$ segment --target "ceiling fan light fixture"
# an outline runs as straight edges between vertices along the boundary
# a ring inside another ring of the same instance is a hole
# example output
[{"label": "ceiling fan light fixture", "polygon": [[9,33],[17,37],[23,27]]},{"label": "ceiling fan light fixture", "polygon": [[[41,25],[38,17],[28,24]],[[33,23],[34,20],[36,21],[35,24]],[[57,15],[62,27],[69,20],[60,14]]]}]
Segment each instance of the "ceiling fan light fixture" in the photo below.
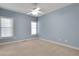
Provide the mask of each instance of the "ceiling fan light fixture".
[{"label": "ceiling fan light fixture", "polygon": [[32,12],[32,15],[37,15],[37,12]]},{"label": "ceiling fan light fixture", "polygon": [[43,13],[39,10],[42,8],[38,7],[32,10],[30,10],[32,11],[26,14],[37,17],[42,15]]},{"label": "ceiling fan light fixture", "polygon": [[34,11],[33,10],[32,15],[37,16],[38,16],[38,11]]}]

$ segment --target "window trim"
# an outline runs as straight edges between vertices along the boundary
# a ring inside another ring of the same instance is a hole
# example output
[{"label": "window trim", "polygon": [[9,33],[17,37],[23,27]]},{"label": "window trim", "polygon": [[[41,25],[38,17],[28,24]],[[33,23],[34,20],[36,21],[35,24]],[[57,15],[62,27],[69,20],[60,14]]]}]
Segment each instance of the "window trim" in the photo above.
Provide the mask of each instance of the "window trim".
[{"label": "window trim", "polygon": [[[37,34],[37,21],[31,21],[31,35],[38,35]],[[36,33],[34,34],[32,32],[32,22],[35,22],[36,24]]]},{"label": "window trim", "polygon": [[[14,21],[12,17],[0,16],[0,21],[1,23],[1,18],[5,18],[13,20],[12,21],[12,36],[4,37],[1,36],[1,29],[0,30],[0,38],[10,38],[14,37]],[[1,28],[1,24],[0,23],[0,28]]]}]

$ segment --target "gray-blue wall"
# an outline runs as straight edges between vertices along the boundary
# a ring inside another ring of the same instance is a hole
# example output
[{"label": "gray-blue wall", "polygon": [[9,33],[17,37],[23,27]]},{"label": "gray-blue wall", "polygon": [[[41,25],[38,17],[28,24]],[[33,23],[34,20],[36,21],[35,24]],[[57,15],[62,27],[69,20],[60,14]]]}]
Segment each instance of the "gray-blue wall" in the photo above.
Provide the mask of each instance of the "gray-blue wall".
[{"label": "gray-blue wall", "polygon": [[8,10],[7,10],[0,8],[0,16],[13,18],[14,22],[14,37],[8,38],[0,38],[0,43],[5,42],[18,40],[22,40],[27,39],[32,37],[30,31],[31,33],[31,20],[36,20],[36,18],[34,17],[28,16],[24,14],[15,12]]},{"label": "gray-blue wall", "polygon": [[38,29],[39,27],[38,32],[39,37],[48,39],[49,40],[58,42],[66,44],[77,47],[79,47],[79,4],[72,4],[70,5],[60,9],[53,12],[51,12],[45,15],[38,18]]}]

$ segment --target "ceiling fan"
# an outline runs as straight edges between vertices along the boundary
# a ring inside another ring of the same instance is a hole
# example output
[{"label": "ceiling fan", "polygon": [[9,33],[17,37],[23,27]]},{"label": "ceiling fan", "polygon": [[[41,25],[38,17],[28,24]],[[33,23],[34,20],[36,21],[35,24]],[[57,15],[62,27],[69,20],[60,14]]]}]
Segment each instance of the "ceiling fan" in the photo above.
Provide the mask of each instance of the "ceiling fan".
[{"label": "ceiling fan", "polygon": [[34,4],[35,7],[36,5],[36,7],[26,14],[33,16],[38,17],[42,15],[44,13],[42,12],[40,7],[38,7],[37,8],[37,4]]}]

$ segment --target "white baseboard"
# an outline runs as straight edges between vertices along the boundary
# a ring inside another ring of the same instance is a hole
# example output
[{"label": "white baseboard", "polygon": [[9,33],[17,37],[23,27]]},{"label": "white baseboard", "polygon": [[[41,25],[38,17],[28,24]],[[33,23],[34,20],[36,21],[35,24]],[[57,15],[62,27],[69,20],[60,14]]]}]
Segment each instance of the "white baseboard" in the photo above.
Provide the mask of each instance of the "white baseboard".
[{"label": "white baseboard", "polygon": [[[56,44],[67,47],[74,49],[79,50],[79,48],[77,47],[76,47],[69,45],[57,42],[53,41],[47,39],[39,38],[39,40],[47,41],[48,42]],[[18,42],[30,40],[36,39],[38,38],[28,38],[30,39],[26,39],[14,41],[1,43],[0,44],[1,45],[9,44]]]},{"label": "white baseboard", "polygon": [[2,45],[14,43],[24,41],[36,39],[37,38],[31,38],[27,39],[19,40],[8,42],[0,43],[0,45]]},{"label": "white baseboard", "polygon": [[57,42],[46,39],[39,38],[41,39],[39,40],[43,40],[51,43],[57,44],[63,46],[74,49],[79,50],[79,48],[77,47],[76,47],[69,45],[62,43]]}]

